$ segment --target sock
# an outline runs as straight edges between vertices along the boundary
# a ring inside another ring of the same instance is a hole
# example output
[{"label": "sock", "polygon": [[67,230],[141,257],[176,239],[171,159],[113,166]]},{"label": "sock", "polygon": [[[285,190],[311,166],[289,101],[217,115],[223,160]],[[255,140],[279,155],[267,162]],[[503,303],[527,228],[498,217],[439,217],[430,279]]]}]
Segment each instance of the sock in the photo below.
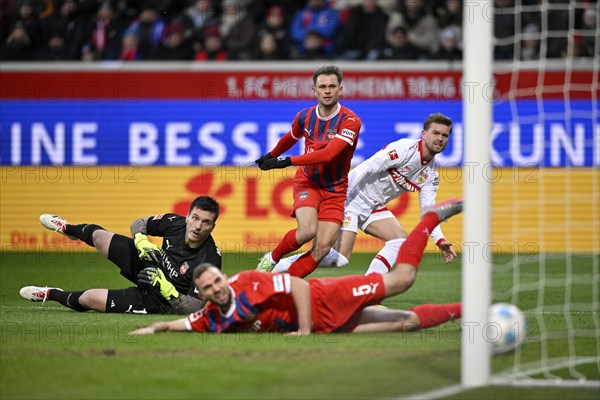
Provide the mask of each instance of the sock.
[{"label": "sock", "polygon": [[67,235],[76,237],[84,242],[90,246],[95,247],[92,239],[92,235],[94,231],[99,229],[106,230],[100,226],[93,224],[81,224],[77,225],[67,224],[64,231]]},{"label": "sock", "polygon": [[396,262],[396,264],[409,264],[417,268],[420,262],[429,237],[431,232],[439,223],[439,219],[436,213],[427,213],[419,223],[412,231],[406,239],[404,243],[400,248]]},{"label": "sock", "polygon": [[419,329],[424,329],[433,327],[453,319],[460,318],[462,314],[462,303],[439,304],[427,304],[415,307],[410,310],[418,316],[420,323]]},{"label": "sock", "polygon": [[275,273],[287,272],[289,268],[297,259],[301,257],[304,253],[299,253],[282,259],[276,264],[272,272]]},{"label": "sock", "polygon": [[365,274],[366,275],[373,273],[386,274],[391,271],[394,265],[394,262],[398,256],[399,249],[405,241],[405,238],[400,238],[387,241],[384,246],[377,254],[371,262],[367,271]]},{"label": "sock", "polygon": [[296,239],[296,233],[297,229],[293,229],[286,233],[275,249],[273,251],[271,254],[272,259],[277,263],[280,261],[283,256],[300,248],[301,244],[298,243]]},{"label": "sock", "polygon": [[336,250],[331,248],[329,252],[319,263],[319,267],[343,267],[349,263],[348,259]]},{"label": "sock", "polygon": [[63,305],[76,311],[83,312],[88,311],[88,309],[83,307],[79,302],[79,299],[85,291],[71,292],[73,291],[63,291],[54,289],[50,289],[48,296],[48,299],[51,300],[56,301]]},{"label": "sock", "polygon": [[293,276],[304,278],[315,270],[318,264],[317,263],[309,252],[307,252],[300,257],[292,264],[288,270],[288,273]]}]

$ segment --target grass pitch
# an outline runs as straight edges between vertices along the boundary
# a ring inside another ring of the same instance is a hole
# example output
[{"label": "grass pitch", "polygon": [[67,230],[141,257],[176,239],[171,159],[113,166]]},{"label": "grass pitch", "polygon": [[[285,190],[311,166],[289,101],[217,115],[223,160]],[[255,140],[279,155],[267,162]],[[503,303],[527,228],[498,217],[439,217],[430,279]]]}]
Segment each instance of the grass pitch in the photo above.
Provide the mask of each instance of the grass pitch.
[{"label": "grass pitch", "polygon": [[[293,339],[279,334],[233,334],[221,335],[176,333],[139,337],[128,336],[126,332],[154,321],[178,317],[139,315],[105,315],[91,312],[77,313],[50,301],[44,304],[27,302],[17,294],[22,285],[54,285],[66,290],[80,290],[99,287],[120,288],[130,286],[114,265],[91,252],[77,253],[0,253],[0,399],[41,399],[54,398],[93,399],[108,398],[131,399],[196,399],[200,398],[317,399],[400,398],[458,384],[460,380],[460,323],[452,322],[423,332],[352,335],[348,334],[323,334]],[[385,301],[387,307],[407,309],[420,304],[460,301],[460,262],[445,266],[438,255],[427,255],[420,268],[416,283],[407,293]],[[453,398],[598,398],[597,389],[577,389],[509,388],[492,387],[461,393]],[[561,330],[566,326],[565,318],[559,314],[528,316],[533,341],[526,342],[521,352],[494,357],[494,371],[499,372],[511,367],[518,356],[522,363],[539,360],[542,348],[538,340],[540,322],[548,329]],[[505,272],[503,268],[511,263],[510,258],[495,259],[494,286],[498,299],[504,301],[512,286],[515,271]],[[342,269],[319,269],[313,276],[326,276],[364,273],[372,255],[355,254],[350,265]],[[258,255],[225,254],[224,269],[229,275],[255,266]],[[594,280],[589,278],[589,284],[578,284],[571,301],[579,303],[591,302]],[[564,260],[559,256],[547,261],[546,278],[564,279]],[[598,318],[597,311],[574,315],[570,322],[583,329],[593,329]],[[539,290],[526,290],[519,293],[518,304],[525,309],[534,308],[539,298]],[[576,342],[578,354],[598,355],[596,337]],[[558,286],[546,291],[542,297],[547,304],[564,302],[565,290]],[[539,281],[538,269],[524,266],[517,273],[522,283]],[[547,351],[559,357],[568,348],[566,339],[550,341]],[[577,273],[591,275],[591,263],[588,256],[576,261]],[[591,379],[599,380],[597,365],[589,364],[577,369]]]}]

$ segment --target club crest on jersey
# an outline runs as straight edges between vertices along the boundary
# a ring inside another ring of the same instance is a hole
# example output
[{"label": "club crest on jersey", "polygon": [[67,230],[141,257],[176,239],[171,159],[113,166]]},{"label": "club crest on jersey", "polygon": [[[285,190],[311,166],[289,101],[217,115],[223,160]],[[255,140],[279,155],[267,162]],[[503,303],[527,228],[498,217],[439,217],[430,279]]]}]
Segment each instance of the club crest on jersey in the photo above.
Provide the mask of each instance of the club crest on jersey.
[{"label": "club crest on jersey", "polygon": [[390,161],[391,161],[395,160],[399,158],[398,154],[396,150],[392,150],[387,153],[387,154]]},{"label": "club crest on jersey", "polygon": [[187,262],[183,262],[185,263],[181,265],[179,270],[181,275],[183,275],[188,271],[189,267],[188,263]]},{"label": "club crest on jersey", "polygon": [[418,183],[423,183],[428,179],[429,175],[427,173],[423,172],[419,175],[419,176],[417,180]]},{"label": "club crest on jersey", "polygon": [[334,130],[330,129],[327,132],[327,137],[330,141],[331,140],[335,137],[336,133]]},{"label": "club crest on jersey", "polygon": [[308,199],[308,195],[309,196],[307,191],[303,191],[305,192],[300,192],[298,197],[300,201],[303,201]]}]

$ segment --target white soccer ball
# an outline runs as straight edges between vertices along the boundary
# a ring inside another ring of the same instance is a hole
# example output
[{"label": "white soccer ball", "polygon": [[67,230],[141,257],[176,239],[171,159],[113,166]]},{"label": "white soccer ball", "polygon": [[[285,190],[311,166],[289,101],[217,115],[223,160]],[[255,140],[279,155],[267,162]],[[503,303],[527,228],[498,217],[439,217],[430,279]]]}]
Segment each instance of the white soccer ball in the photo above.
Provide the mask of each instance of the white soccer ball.
[{"label": "white soccer ball", "polygon": [[527,321],[521,310],[513,304],[505,303],[495,303],[489,309],[489,320],[486,326],[486,339],[492,343],[492,349],[494,354],[506,353],[517,348],[524,342],[527,332]]}]

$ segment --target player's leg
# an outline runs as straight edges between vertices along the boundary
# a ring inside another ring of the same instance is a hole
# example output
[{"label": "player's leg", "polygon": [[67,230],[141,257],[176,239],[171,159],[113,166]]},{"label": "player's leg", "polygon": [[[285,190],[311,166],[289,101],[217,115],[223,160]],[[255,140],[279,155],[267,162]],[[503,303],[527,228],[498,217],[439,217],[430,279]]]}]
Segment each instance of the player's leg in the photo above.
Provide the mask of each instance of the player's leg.
[{"label": "player's leg", "polygon": [[396,262],[395,269],[389,273],[384,275],[384,283],[387,297],[402,293],[412,286],[416,277],[416,273],[430,234],[433,229],[441,222],[462,211],[462,198],[453,198],[437,204],[423,211],[421,220],[417,226],[411,232],[404,243],[400,248]]},{"label": "player's leg", "polygon": [[107,231],[99,225],[91,224],[81,224],[77,225],[68,223],[68,221],[58,216],[50,214],[42,214],[39,218],[41,224],[48,229],[55,231],[66,236],[72,240],[80,240],[91,246],[96,248],[100,254],[107,257],[108,253],[108,247],[113,234],[112,232]]},{"label": "player's leg", "polygon": [[[24,298],[36,302],[56,301],[64,306],[80,312],[84,312],[94,308],[89,307],[85,302],[81,302],[81,297],[87,297],[90,301],[91,305],[91,298],[87,292],[93,292],[100,289],[95,289],[83,291],[64,291],[58,288],[41,287],[33,286],[27,286],[20,289],[20,295]],[[105,298],[104,303],[105,305],[106,300]]]},{"label": "player's leg", "polygon": [[426,329],[461,317],[462,313],[462,303],[451,303],[449,304],[427,304],[415,307],[409,311],[383,309],[371,306],[362,310],[361,316],[358,324],[353,332],[357,333],[376,332],[401,331],[409,332],[419,329]]},{"label": "player's leg", "polygon": [[373,273],[379,273],[384,274],[390,272],[394,265],[400,248],[404,242],[408,234],[393,215],[387,209],[385,215],[381,214],[377,217],[373,216],[373,220],[369,221],[365,224],[364,232],[385,242],[384,246],[376,255],[371,262],[366,274]]}]

